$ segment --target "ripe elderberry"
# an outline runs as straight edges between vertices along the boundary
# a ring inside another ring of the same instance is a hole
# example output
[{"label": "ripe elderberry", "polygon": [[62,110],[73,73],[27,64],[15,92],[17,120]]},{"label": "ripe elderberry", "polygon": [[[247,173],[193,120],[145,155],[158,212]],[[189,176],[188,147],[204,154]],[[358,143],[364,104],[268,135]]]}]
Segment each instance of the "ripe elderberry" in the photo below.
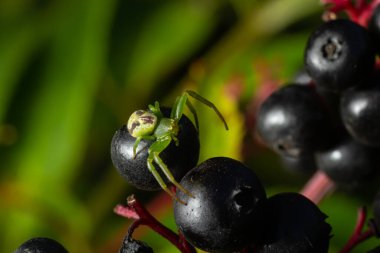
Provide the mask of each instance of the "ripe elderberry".
[{"label": "ripe elderberry", "polygon": [[254,172],[240,162],[230,158],[222,157],[216,157],[205,161],[187,173],[181,181],[181,184],[189,190],[194,196],[194,198],[187,196],[181,192],[177,192],[178,197],[186,201],[188,205],[184,205],[177,202],[174,205],[174,213],[175,221],[179,229],[188,241],[196,247],[206,251],[224,251],[228,252],[241,249],[249,243],[258,239],[260,233],[261,211],[260,207],[266,198],[266,193],[260,181],[257,177]]},{"label": "ripe elderberry", "polygon": [[306,47],[304,59],[305,67],[315,83],[322,88],[336,92],[340,92],[349,87],[355,86],[363,82],[373,70],[375,59],[374,50],[370,38],[366,29],[349,20],[343,19],[339,19],[323,23],[310,37]]},{"label": "ripe elderberry", "polygon": [[122,245],[119,251],[119,253],[153,253],[153,251],[151,247],[149,246],[144,242],[130,238],[129,236],[126,236],[123,241]]},{"label": "ripe elderberry", "polygon": [[257,120],[257,130],[263,140],[277,152],[285,156],[298,157],[311,154],[317,150],[321,150],[327,147],[332,139],[325,138],[332,135],[333,128],[327,112],[319,96],[313,87],[297,85],[287,85],[274,92],[264,101],[259,110]]},{"label": "ripe elderberry", "polygon": [[350,134],[355,140],[365,145],[374,146],[380,146],[380,84],[379,77],[377,77],[372,80],[373,84],[368,86],[351,88],[344,93],[341,99],[341,115],[343,123]]},{"label": "ripe elderberry", "polygon": [[377,150],[363,145],[354,141],[351,138],[347,137],[332,148],[323,152],[317,153],[316,158],[318,168],[323,171],[334,181],[342,186],[353,188],[373,178],[378,169],[378,159]]},{"label": "ripe elderberry", "polygon": [[[147,166],[148,149],[152,141],[143,139],[139,144],[136,153],[136,157],[133,157],[133,146],[137,138],[132,137],[128,131],[127,126],[123,125],[114,135],[111,142],[111,158],[113,163],[117,170],[126,180],[137,188],[144,190],[158,190],[162,188],[149,170]],[[178,139],[179,143],[178,147],[173,141],[160,155],[161,158],[173,174],[174,178],[178,181],[191,169],[197,164],[199,156],[200,145],[198,131],[188,117],[187,118],[184,114],[179,122],[179,126]],[[170,109],[166,108],[161,108],[164,116],[170,116]],[[167,179],[159,169],[159,172],[164,180],[169,183]]]},{"label": "ripe elderberry", "polygon": [[52,239],[48,238],[40,237],[36,237],[38,238],[33,238],[27,241],[20,245],[16,251],[13,253],[68,253],[68,251],[58,242]]},{"label": "ripe elderberry", "polygon": [[331,226],[324,220],[328,217],[318,209],[315,204],[301,194],[295,193],[280,193],[267,199],[265,206],[265,216],[263,217],[265,221],[265,225],[263,245],[259,248],[258,253],[327,253],[330,239]]}]

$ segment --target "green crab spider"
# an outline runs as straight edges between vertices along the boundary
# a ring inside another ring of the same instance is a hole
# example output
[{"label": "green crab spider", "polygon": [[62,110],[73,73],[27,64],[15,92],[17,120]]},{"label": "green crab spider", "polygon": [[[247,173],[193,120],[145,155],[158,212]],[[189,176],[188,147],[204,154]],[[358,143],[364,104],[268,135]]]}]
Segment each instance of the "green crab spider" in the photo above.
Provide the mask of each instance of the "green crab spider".
[{"label": "green crab spider", "polygon": [[170,118],[164,117],[160,109],[159,103],[156,101],[154,105],[149,105],[147,110],[138,110],[133,113],[128,120],[127,127],[128,131],[136,140],[133,147],[133,156],[135,159],[137,147],[142,139],[154,141],[148,149],[147,167],[159,184],[161,188],[177,201],[183,204],[186,204],[175,196],[175,194],[169,190],[166,184],[156,169],[153,163],[154,162],[158,165],[167,178],[175,187],[191,197],[195,197],[191,193],[182,187],[176,180],[167,166],[160,157],[160,153],[166,149],[173,140],[177,146],[180,145],[178,139],[179,123],[186,105],[192,114],[193,114],[196,127],[199,130],[198,118],[195,109],[189,100],[189,96],[193,97],[207,106],[214,110],[225,126],[226,130],[228,130],[227,124],[224,118],[215,105],[195,92],[187,89],[182,95],[177,97],[171,111]]}]

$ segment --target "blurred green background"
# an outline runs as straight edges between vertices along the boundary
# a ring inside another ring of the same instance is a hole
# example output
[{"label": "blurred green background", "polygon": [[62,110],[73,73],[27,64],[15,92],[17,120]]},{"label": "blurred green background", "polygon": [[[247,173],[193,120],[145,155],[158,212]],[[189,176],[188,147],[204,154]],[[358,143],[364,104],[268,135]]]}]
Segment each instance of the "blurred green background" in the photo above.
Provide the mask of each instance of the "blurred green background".
[{"label": "blurred green background", "polygon": [[[174,229],[171,200],[160,192],[142,192],[131,187],[118,175],[111,162],[109,151],[111,139],[115,131],[125,123],[132,112],[158,100],[168,107],[185,88],[195,90],[215,103],[225,116],[231,130],[226,132],[211,110],[196,103],[200,119],[201,161],[214,156],[229,156],[243,161],[255,170],[266,186],[269,195],[284,191],[299,191],[307,178],[286,172],[277,156],[254,140],[254,114],[259,98],[269,89],[289,81],[302,66],[303,49],[309,33],[320,23],[322,8],[317,0],[192,0],[186,1],[134,0],[64,0],[0,0],[0,252],[11,252],[27,239],[38,236],[52,237],[62,242],[71,253],[117,252],[130,222],[115,215],[112,210],[117,203],[124,203],[127,196],[134,193],[161,222]],[[334,236],[331,243],[331,252],[337,252],[348,238],[355,223],[356,209],[366,201],[337,191],[320,205],[322,210],[330,216]],[[174,247],[145,228],[139,228],[135,236],[147,242],[158,252],[178,252]],[[363,253],[365,248],[378,244],[375,239],[354,251]]]}]

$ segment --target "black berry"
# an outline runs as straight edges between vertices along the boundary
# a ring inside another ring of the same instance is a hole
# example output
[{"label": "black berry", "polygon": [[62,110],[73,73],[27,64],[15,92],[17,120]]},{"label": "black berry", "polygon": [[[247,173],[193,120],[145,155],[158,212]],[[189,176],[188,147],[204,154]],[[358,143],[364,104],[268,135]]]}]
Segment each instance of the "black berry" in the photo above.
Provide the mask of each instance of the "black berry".
[{"label": "black berry", "polygon": [[184,205],[176,202],[174,208],[174,215],[176,223],[179,229],[188,241],[196,247],[206,251],[228,251],[239,250],[247,244],[254,234],[259,234],[260,226],[260,206],[266,198],[266,193],[260,181],[257,177],[254,172],[240,162],[230,158],[220,157],[216,157],[205,161],[187,173],[180,183],[193,194],[194,198],[190,197],[182,192],[177,192],[178,197],[184,200],[188,205]]},{"label": "black berry", "polygon": [[347,137],[332,148],[326,151],[316,154],[317,167],[322,170],[333,180],[337,183],[350,188],[353,188],[372,179],[378,169],[378,157],[377,150],[363,145],[356,142],[350,138]]},{"label": "black berry", "polygon": [[[114,135],[111,142],[111,159],[118,172],[130,183],[136,187],[143,190],[159,190],[161,188],[152,174],[147,167],[148,148],[152,143],[152,141],[142,140],[139,144],[135,158],[133,158],[133,146],[136,140],[135,138],[130,135],[126,125],[123,125]],[[192,122],[191,122],[184,114],[179,122],[180,129],[177,137],[179,141],[179,146],[175,145],[174,140],[160,155],[161,158],[173,174],[177,181],[178,181],[191,169],[198,163],[200,146],[198,132]],[[161,110],[166,117],[170,115],[170,110],[165,108]],[[169,183],[164,175],[157,165],[156,168],[159,172],[164,180]]]},{"label": "black berry", "polygon": [[127,236],[127,237],[124,238],[121,248],[120,247],[119,253],[153,253],[153,251],[151,247],[149,246],[144,242],[137,240],[135,240]]},{"label": "black berry", "polygon": [[13,253],[68,253],[68,251],[58,242],[54,240],[49,238],[37,237],[38,238],[33,238],[27,241],[20,245],[16,251]]},{"label": "black berry", "polygon": [[306,69],[316,84],[319,86],[332,91],[339,92],[349,87],[358,85],[369,76],[373,69],[375,57],[374,50],[370,38],[366,29],[349,20],[338,19],[324,23],[309,38],[305,52],[304,60]]},{"label": "black berry", "polygon": [[343,95],[341,101],[341,115],[343,123],[350,134],[355,140],[363,144],[373,146],[380,146],[380,83],[377,77],[373,80],[374,84],[370,86],[353,88],[346,91]]},{"label": "black berry", "polygon": [[280,193],[267,199],[265,206],[265,230],[263,231],[265,235],[263,244],[257,252],[260,253],[327,253],[328,251],[331,227],[325,220],[328,217],[322,213],[316,205],[304,196],[297,193]]},{"label": "black berry", "polygon": [[264,141],[277,152],[286,156],[298,157],[304,155],[312,154],[314,151],[323,149],[330,143],[331,139],[326,137],[331,135],[332,129],[331,122],[321,99],[313,87],[296,85],[288,85],[271,94],[263,103],[259,110],[257,120],[257,126],[258,132]]}]

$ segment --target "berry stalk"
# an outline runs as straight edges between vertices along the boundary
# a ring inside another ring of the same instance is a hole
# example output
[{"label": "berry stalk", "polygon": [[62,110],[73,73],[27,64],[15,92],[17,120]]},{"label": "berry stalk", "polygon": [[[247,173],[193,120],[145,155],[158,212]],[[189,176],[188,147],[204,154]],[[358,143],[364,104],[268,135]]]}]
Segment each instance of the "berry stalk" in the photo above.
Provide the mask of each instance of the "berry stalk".
[{"label": "berry stalk", "polygon": [[313,176],[309,180],[301,191],[300,193],[309,199],[316,204],[318,204],[327,194],[332,193],[335,189],[336,188],[335,184],[323,171],[317,170]]},{"label": "berry stalk", "polygon": [[120,216],[135,220],[130,227],[128,231],[128,236],[132,236],[135,229],[141,225],[146,225],[169,241],[175,246],[183,253],[196,253],[196,249],[186,241],[182,235],[178,235],[168,228],[163,225],[149,213],[141,203],[132,195],[127,198],[127,206],[118,205],[114,208],[114,212]]},{"label": "berry stalk", "polygon": [[366,209],[363,207],[358,210],[358,214],[357,221],[354,231],[352,235],[344,247],[339,253],[347,253],[351,252],[352,249],[359,244],[364,241],[375,235],[375,232],[371,225],[367,230],[366,229],[363,233],[363,229],[366,221],[367,213]]},{"label": "berry stalk", "polygon": [[332,17],[336,17],[336,14],[343,11],[348,15],[349,19],[364,27],[367,27],[368,21],[374,9],[380,2],[380,0],[374,0],[368,3],[363,0],[357,0],[354,5],[350,0],[321,0],[321,3],[328,6],[327,13],[331,13],[324,16]]}]

